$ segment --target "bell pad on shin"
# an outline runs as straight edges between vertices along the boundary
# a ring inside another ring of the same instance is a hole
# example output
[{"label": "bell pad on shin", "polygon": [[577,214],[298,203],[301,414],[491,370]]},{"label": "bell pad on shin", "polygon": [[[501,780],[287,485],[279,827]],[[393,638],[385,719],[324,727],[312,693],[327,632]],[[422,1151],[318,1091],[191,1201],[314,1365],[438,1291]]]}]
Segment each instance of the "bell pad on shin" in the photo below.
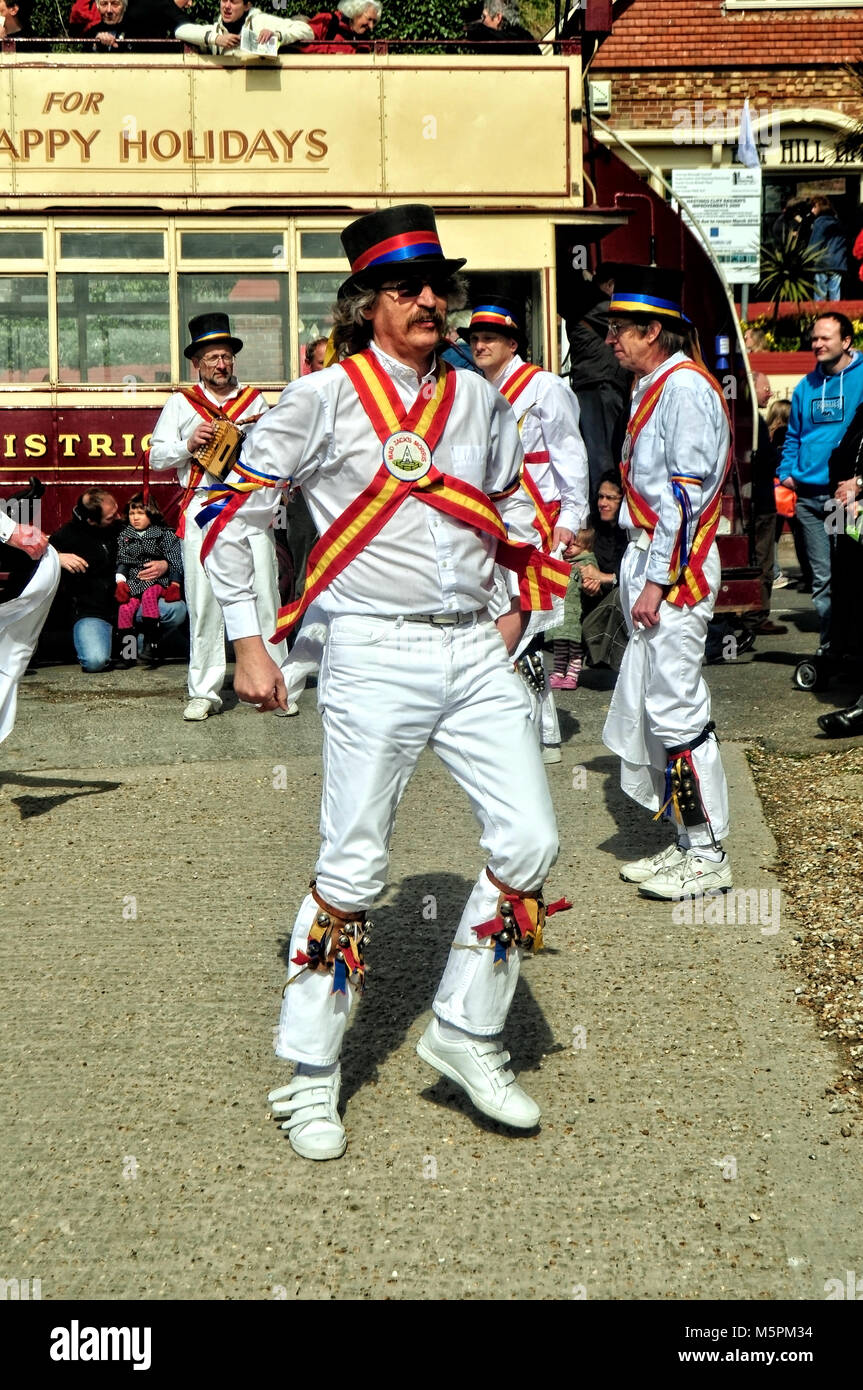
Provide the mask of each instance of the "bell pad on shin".
[{"label": "bell pad on shin", "polygon": [[311,887],[319,909],[310,930],[305,952],[299,949],[291,962],[303,968],[288,981],[288,986],[306,970],[315,971],[319,969],[333,973],[333,993],[345,993],[348,980],[360,993],[364,987],[365,973],[364,949],[370,935],[372,923],[366,920],[364,912],[345,914],[325,903]]}]

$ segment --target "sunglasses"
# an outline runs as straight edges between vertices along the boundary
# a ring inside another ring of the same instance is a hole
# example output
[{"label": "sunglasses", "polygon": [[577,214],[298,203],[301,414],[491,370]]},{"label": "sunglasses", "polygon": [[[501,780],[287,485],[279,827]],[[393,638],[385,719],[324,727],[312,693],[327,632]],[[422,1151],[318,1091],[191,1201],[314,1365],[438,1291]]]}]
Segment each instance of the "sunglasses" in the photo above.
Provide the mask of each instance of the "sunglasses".
[{"label": "sunglasses", "polygon": [[380,287],[383,291],[394,293],[401,299],[417,299],[426,285],[436,297],[446,297],[449,291],[451,283],[450,276],[420,276],[413,276],[392,284],[385,284]]}]

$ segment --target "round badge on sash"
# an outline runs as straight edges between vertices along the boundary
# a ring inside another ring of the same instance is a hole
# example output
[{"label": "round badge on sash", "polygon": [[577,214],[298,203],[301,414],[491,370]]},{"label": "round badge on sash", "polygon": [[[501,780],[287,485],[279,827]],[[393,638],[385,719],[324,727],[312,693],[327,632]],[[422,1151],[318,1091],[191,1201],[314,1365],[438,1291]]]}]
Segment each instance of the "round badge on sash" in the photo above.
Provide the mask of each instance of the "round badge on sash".
[{"label": "round badge on sash", "polygon": [[626,433],[622,448],[622,461],[627,462],[630,455],[632,443],[631,436]]},{"label": "round badge on sash", "polygon": [[389,472],[399,480],[412,482],[422,478],[428,473],[432,465],[432,451],[424,439],[413,431],[401,431],[390,436],[383,445],[383,461]]}]

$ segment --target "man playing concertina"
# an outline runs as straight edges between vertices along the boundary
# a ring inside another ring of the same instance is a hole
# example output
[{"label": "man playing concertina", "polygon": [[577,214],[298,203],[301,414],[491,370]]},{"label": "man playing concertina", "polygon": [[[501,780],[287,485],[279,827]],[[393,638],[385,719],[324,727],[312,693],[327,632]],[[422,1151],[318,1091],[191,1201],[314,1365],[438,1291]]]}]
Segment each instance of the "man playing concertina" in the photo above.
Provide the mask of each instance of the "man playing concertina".
[{"label": "man playing concertina", "polygon": [[[324,734],[321,848],[311,889],[295,920],[276,1054],[297,1064],[296,1074],[269,1097],[295,1151],[307,1159],[340,1158],[347,1144],[338,1109],[340,1050],[355,992],[362,986],[369,911],[384,887],[395,810],[424,747],[432,747],[471,800],[488,860],[466,903],[433,1005],[434,1015],[416,1049],[424,1060],[464,1089],[481,1112],[519,1130],[536,1126],[540,1108],[515,1081],[501,1039],[519,972],[519,949],[541,945],[543,882],[557,855],[557,829],[527,694],[509,655],[519,640],[529,606],[546,606],[565,589],[569,568],[534,549],[533,506],[518,481],[522,455],[512,409],[479,374],[451,370],[434,357],[449,309],[464,301],[459,260],[444,258],[431,207],[410,204],[374,212],[348,225],[341,238],[352,269],[335,309],[334,345],[346,360],[293,382],[247,441],[220,518],[210,522],[204,559],[237,653],[236,691],[264,711],[285,704],[285,684],[261,637],[269,631],[257,612],[247,537],[268,525],[286,478],[300,486],[322,538],[312,553],[303,597],[282,612],[281,634],[315,601],[329,625],[318,687]],[[497,565],[507,567],[509,607],[495,623],[488,615]]]},{"label": "man playing concertina", "polygon": [[[227,673],[223,615],[200,561],[202,534],[196,518],[210,505],[218,479],[208,473],[196,456],[212,440],[217,420],[228,418],[237,427],[249,426],[268,410],[267,402],[255,388],[241,386],[234,374],[235,358],[243,348],[243,341],[231,335],[228,315],[214,312],[196,316],[189,321],[190,344],[183,351],[198,376],[198,383],[175,392],[164,406],[150,441],[150,467],[155,471],[175,470],[184,491],[177,534],[182,541],[186,601],[189,609],[190,649],[187,704],[183,716],[186,721],[200,721],[222,710],[221,690]],[[262,620],[267,628],[274,627],[279,604],[275,548],[272,533],[256,535],[250,543]],[[281,664],[287,660],[287,648],[281,643],[274,653]],[[296,704],[285,712],[297,714]]]}]

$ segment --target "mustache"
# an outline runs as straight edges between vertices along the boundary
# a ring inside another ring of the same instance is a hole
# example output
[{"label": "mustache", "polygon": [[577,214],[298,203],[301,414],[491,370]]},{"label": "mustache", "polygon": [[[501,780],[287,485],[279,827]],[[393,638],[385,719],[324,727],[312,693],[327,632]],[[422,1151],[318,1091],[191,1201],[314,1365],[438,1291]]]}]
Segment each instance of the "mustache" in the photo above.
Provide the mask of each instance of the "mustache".
[{"label": "mustache", "polygon": [[415,324],[432,323],[436,328],[442,337],[445,329],[445,316],[435,310],[428,309],[426,310],[420,310],[413,314],[409,320],[408,327],[412,326]]}]

